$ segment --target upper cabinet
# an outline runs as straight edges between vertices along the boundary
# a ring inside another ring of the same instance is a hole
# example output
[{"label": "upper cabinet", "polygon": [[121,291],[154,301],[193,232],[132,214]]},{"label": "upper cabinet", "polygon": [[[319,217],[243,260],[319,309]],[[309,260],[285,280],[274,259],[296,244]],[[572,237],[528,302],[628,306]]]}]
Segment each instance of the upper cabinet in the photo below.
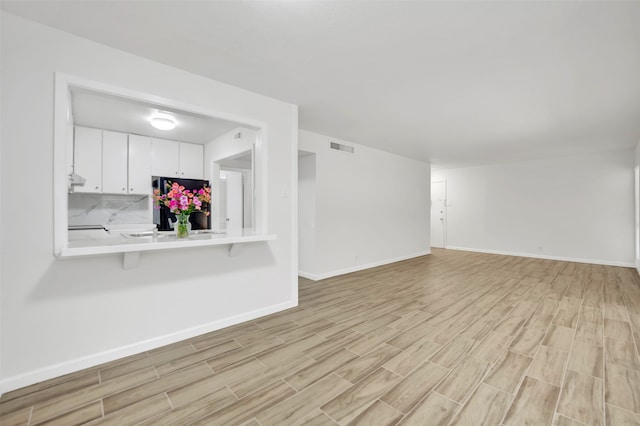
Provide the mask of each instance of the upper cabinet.
[{"label": "upper cabinet", "polygon": [[203,179],[204,151],[203,145],[173,141],[98,129],[76,126],[73,144],[73,164],[74,172],[86,180],[85,185],[73,185],[73,192],[83,193],[122,194],[148,195],[152,193],[151,176],[161,176],[192,179]]},{"label": "upper cabinet", "polygon": [[198,179],[203,179],[203,160],[204,156],[203,145],[200,145],[188,143],[180,143],[179,169],[181,178]]},{"label": "upper cabinet", "polygon": [[157,176],[161,176],[194,179],[203,179],[204,174],[203,169],[203,159],[204,153],[202,145],[153,138],[152,141],[152,159],[151,163],[152,175]]},{"label": "upper cabinet", "polygon": [[84,185],[79,185],[74,187],[74,192],[89,193],[102,193],[102,130],[90,128],[75,127],[74,152],[74,172],[82,177],[86,180]]},{"label": "upper cabinet", "polygon": [[152,138],[152,154],[151,167],[153,176],[179,177],[179,142],[162,139]]},{"label": "upper cabinet", "polygon": [[152,169],[151,161],[152,157],[152,139],[148,137],[136,135],[128,135],[128,194],[150,194],[152,191],[151,183]]},{"label": "upper cabinet", "polygon": [[128,145],[127,134],[109,131],[102,131],[102,192],[113,194],[127,194]]},{"label": "upper cabinet", "polygon": [[150,195],[152,191],[151,180],[151,138],[147,137],[77,126],[75,130],[74,147],[74,169],[75,173],[86,179],[85,185],[75,185],[73,191],[79,193],[125,194]]}]

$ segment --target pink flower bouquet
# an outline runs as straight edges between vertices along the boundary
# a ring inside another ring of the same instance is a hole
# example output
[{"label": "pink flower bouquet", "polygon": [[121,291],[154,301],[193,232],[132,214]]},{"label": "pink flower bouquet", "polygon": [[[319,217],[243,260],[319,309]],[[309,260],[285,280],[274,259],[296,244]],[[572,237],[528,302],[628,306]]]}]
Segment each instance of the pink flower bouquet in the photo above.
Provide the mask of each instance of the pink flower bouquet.
[{"label": "pink flower bouquet", "polygon": [[157,206],[163,205],[169,207],[170,211],[176,215],[185,214],[190,214],[194,212],[200,212],[210,214],[203,207],[203,203],[210,203],[211,199],[210,188],[206,186],[200,189],[192,191],[185,188],[177,183],[168,183],[167,187],[171,189],[165,194],[160,194],[160,189],[155,189],[153,196]]},{"label": "pink flower bouquet", "polygon": [[211,203],[210,187],[206,187],[196,190],[186,190],[184,186],[174,183],[169,182],[166,187],[170,190],[165,194],[160,194],[159,189],[155,189],[153,195],[155,203],[158,208],[163,205],[168,207],[172,213],[176,215],[177,221],[174,227],[177,238],[188,238],[190,225],[189,222],[189,214],[196,212],[200,212],[209,215],[202,203]]}]

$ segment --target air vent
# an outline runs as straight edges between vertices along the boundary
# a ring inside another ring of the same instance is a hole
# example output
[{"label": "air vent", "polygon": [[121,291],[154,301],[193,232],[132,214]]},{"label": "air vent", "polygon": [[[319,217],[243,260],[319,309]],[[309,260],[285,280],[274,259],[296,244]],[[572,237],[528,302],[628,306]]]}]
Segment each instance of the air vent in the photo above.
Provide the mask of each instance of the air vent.
[{"label": "air vent", "polygon": [[242,138],[242,133],[243,132],[239,131],[238,132],[234,134],[234,140],[237,140]]},{"label": "air vent", "polygon": [[354,147],[348,146],[346,145],[333,142],[330,142],[330,148],[333,149],[350,153],[354,153]]}]

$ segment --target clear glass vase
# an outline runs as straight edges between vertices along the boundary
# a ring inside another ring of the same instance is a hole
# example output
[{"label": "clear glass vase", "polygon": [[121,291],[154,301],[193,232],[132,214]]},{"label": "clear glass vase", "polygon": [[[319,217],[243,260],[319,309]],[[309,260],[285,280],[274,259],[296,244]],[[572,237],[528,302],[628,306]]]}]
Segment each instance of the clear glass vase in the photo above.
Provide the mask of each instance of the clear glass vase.
[{"label": "clear glass vase", "polygon": [[191,229],[191,224],[189,220],[189,213],[181,213],[176,215],[177,220],[174,225],[175,234],[178,239],[189,238],[189,233]]}]

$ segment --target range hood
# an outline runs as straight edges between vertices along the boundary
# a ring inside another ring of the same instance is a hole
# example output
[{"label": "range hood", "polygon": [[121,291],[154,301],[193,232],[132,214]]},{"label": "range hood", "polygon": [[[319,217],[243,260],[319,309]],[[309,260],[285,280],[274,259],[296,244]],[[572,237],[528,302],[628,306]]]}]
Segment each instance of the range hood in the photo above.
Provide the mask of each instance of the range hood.
[{"label": "range hood", "polygon": [[69,174],[69,186],[71,187],[78,186],[82,186],[86,183],[86,179],[74,172],[74,173]]}]

